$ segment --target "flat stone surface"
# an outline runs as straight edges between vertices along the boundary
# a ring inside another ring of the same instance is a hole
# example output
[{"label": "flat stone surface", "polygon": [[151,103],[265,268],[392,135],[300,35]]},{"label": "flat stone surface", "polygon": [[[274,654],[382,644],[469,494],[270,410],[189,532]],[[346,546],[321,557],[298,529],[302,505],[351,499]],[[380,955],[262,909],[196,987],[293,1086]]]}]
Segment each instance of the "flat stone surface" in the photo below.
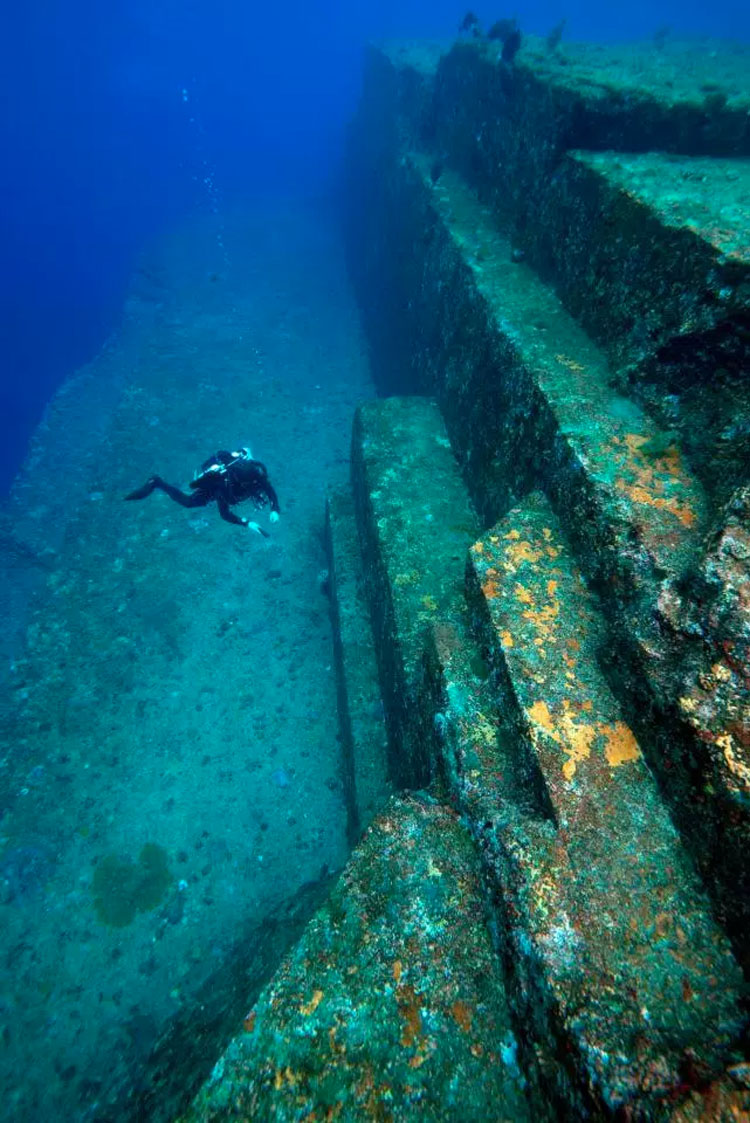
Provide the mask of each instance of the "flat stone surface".
[{"label": "flat stone surface", "polygon": [[234,1039],[181,1123],[227,1119],[309,1120],[452,1121],[459,1119],[481,1123],[507,1123],[529,1119],[499,964],[484,923],[479,863],[469,835],[454,813],[430,799],[408,796],[393,800],[367,831],[325,906],[313,917],[301,940],[245,1018],[244,1031]]},{"label": "flat stone surface", "polygon": [[[545,187],[535,176],[568,148],[611,149],[640,152],[657,150],[697,155],[750,156],[750,46],[715,42],[713,50],[697,43],[674,43],[662,53],[647,43],[617,44],[563,43],[557,51],[549,51],[543,40],[526,35],[512,66],[501,61],[501,44],[481,40],[459,41],[440,60],[435,81],[435,135],[448,143],[447,152],[460,158],[466,171],[471,166],[462,159],[472,150],[477,154],[476,177],[491,189],[515,173],[541,191]],[[512,158],[512,166],[494,169],[490,157],[503,151]],[[461,139],[459,123],[470,132]]]},{"label": "flat stone surface", "polygon": [[548,50],[543,40],[529,36],[517,61],[553,86],[574,91],[587,100],[616,95],[629,99],[653,99],[668,108],[700,106],[705,110],[727,108],[741,113],[750,111],[750,46],[736,41],[666,39],[661,50],[652,40],[609,44],[565,41],[554,51]]},{"label": "flat stone surface", "polygon": [[564,155],[539,202],[537,220],[529,224],[523,243],[530,260],[553,280],[565,305],[604,350],[611,365],[611,380],[624,392],[638,399],[670,435],[665,440],[678,443],[716,504],[722,502],[747,470],[750,423],[750,380],[746,377],[750,314],[750,161],[724,158],[673,156],[656,152],[637,154],[571,151]]},{"label": "flat stone surface", "polygon": [[664,226],[688,231],[713,247],[719,257],[750,269],[750,160],[738,159],[667,155],[663,153],[627,153],[575,151],[571,156],[607,178],[612,184],[649,209]]}]

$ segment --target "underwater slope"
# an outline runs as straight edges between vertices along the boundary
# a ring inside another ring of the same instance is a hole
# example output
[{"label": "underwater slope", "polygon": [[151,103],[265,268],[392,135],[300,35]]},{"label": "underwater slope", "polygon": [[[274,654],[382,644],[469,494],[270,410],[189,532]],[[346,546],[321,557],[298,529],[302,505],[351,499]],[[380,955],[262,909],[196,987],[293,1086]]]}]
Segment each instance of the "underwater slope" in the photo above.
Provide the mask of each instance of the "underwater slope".
[{"label": "underwater slope", "polygon": [[[126,1118],[168,1111],[212,1065],[223,1036],[319,901],[327,870],[340,866],[347,853],[323,547],[325,482],[342,484],[347,476],[349,420],[354,402],[369,393],[358,326],[335,229],[316,211],[281,207],[228,219],[229,263],[219,254],[213,230],[198,223],[155,246],[143,263],[123,334],[53,405],[10,509],[15,533],[47,546],[46,567],[12,676],[3,689],[2,899],[4,1048],[0,1062],[5,1118]],[[186,512],[159,493],[136,505],[121,498],[155,470],[184,487],[196,466],[219,445],[247,442],[268,465],[283,511],[268,542],[221,521],[214,507]]]}]

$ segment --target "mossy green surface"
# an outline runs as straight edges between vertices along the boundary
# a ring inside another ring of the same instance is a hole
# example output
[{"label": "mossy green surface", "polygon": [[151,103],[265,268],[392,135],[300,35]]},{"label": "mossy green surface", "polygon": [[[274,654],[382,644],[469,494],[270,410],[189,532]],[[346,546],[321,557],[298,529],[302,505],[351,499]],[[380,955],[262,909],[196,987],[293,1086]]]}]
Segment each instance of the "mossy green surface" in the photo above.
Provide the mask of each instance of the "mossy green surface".
[{"label": "mossy green surface", "polygon": [[155,843],[146,843],[142,848],[137,862],[117,854],[106,855],[96,866],[92,886],[95,908],[100,921],[112,927],[126,927],[132,922],[138,912],[150,911],[158,906],[163,900],[172,880],[168,865],[168,857],[166,851]]}]

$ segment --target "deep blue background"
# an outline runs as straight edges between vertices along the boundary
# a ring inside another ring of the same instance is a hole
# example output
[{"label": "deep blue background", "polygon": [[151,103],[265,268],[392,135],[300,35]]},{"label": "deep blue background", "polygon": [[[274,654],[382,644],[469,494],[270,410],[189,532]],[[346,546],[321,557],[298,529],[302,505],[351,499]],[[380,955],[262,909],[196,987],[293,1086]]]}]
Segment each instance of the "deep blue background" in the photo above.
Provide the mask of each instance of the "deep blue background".
[{"label": "deep blue background", "polygon": [[[94,355],[116,322],[135,254],[149,237],[194,208],[208,208],[212,199],[203,179],[205,161],[222,200],[266,192],[323,192],[334,178],[343,125],[357,101],[362,46],[368,38],[393,35],[452,35],[467,5],[443,0],[325,0],[317,6],[297,0],[264,4],[220,0],[26,0],[4,9],[0,63],[0,247],[0,494],[6,489],[24,454],[28,438],[56,384],[68,373]],[[473,8],[487,24],[515,7],[525,30],[543,33],[565,15],[569,37],[615,39],[650,35],[660,23],[682,32],[750,38],[750,4],[745,0],[716,0],[710,7],[678,0],[631,0],[619,11],[605,10],[598,0],[536,1],[525,6],[476,4]]]}]

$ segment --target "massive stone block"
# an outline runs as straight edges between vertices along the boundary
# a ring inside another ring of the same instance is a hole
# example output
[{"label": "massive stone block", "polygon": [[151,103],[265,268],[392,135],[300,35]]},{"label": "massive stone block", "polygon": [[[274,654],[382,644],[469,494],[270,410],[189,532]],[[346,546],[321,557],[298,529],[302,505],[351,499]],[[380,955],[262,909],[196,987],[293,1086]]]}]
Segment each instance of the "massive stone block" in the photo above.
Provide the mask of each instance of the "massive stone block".
[{"label": "massive stone block", "polygon": [[239,1118],[284,1121],[333,1118],[345,1121],[371,1119],[407,1121],[421,1119],[481,1123],[548,1118],[543,1106],[529,1112],[498,961],[484,925],[480,870],[471,840],[455,814],[427,797],[394,799],[368,830],[327,903],[311,921],[302,938],[248,1014],[242,1032],[230,1045],[182,1123]]}]

